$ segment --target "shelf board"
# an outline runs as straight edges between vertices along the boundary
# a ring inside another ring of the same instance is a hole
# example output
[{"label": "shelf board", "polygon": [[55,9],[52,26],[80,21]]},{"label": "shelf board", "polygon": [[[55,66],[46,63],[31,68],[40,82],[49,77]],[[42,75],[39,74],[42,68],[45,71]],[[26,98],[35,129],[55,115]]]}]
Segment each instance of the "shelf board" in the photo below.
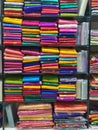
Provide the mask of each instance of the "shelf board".
[{"label": "shelf board", "polygon": [[72,74],[74,73],[66,74],[62,73],[64,74],[56,73],[51,73],[53,74],[49,73],[4,73],[4,75],[41,75],[39,76],[44,75],[51,75],[49,74],[53,75],[64,76],[62,75],[67,76],[65,75],[69,76],[67,75],[72,76],[70,75],[74,76],[78,76],[81,75],[79,76],[83,75],[88,76],[88,73],[84,73],[81,72],[81,73]]},{"label": "shelf board", "polygon": [[[90,16],[88,15],[82,16],[76,15],[78,16],[60,16],[60,13],[59,15],[51,16],[47,15],[43,15],[36,17],[32,16],[28,16],[20,15],[22,16],[14,15],[8,15],[10,16],[6,15],[5,17],[10,17],[15,18],[13,17],[17,18],[28,19],[32,20],[30,19],[45,19],[46,21],[46,17],[48,20],[48,17],[50,21],[50,17],[52,19],[56,19],[60,18],[65,19],[75,19],[80,21],[81,20],[85,21],[86,20],[90,19]],[[0,17],[1,20],[4,16],[4,15],[3,13]]]},{"label": "shelf board", "polygon": [[70,46],[66,46],[62,45],[64,46],[60,45],[35,45],[27,44],[25,45],[3,45],[3,47],[29,47],[27,48],[32,47],[40,47],[38,48],[45,47],[56,47],[60,48],[58,47],[65,48],[74,48],[78,50],[86,50],[90,47],[87,45],[82,45]]},{"label": "shelf board", "polygon": [[39,102],[48,103],[46,102],[50,103],[61,102],[83,102],[87,103],[89,101],[87,100],[76,99],[72,101],[69,101],[65,100],[67,101],[63,101],[53,100],[55,101],[49,100],[51,101],[46,100],[46,101],[42,99],[38,101],[22,101],[24,102],[20,101],[22,102],[14,101],[2,101],[6,104],[7,103],[41,103]]}]

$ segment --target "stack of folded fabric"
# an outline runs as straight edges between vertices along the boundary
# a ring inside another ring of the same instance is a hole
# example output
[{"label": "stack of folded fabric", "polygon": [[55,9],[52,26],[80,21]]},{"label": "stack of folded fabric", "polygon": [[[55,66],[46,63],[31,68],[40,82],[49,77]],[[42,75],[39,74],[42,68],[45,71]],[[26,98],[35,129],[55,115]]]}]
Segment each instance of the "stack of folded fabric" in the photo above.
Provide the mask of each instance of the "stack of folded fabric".
[{"label": "stack of folded fabric", "polygon": [[23,57],[23,72],[26,73],[33,73],[31,74],[35,73],[39,73],[40,71],[40,61],[39,63],[40,59],[40,55],[39,57],[40,54],[38,49],[33,49],[27,48],[29,49],[22,49],[21,52],[22,52],[24,56]]},{"label": "stack of folded fabric", "polygon": [[32,76],[28,75],[27,76],[23,76],[23,93],[24,101],[29,102],[34,102],[32,101],[36,102],[34,101],[40,101],[41,100],[41,96],[40,91],[41,85],[40,76],[34,76],[30,75]]},{"label": "stack of folded fabric", "polygon": [[21,51],[19,49],[15,48],[5,48],[4,53],[4,73],[22,73],[22,65],[23,55]]},{"label": "stack of folded fabric", "polygon": [[91,38],[90,45],[98,45],[98,29],[94,30],[92,28],[91,33]]},{"label": "stack of folded fabric", "polygon": [[57,37],[58,35],[58,30],[57,23],[55,22],[42,22],[44,21],[40,22],[40,30],[41,40],[40,44],[43,45],[54,45],[52,46],[57,45],[58,41]]},{"label": "stack of folded fabric", "polygon": [[42,16],[51,16],[49,17],[54,16],[58,16],[59,14],[59,4],[58,0],[41,0],[42,6],[42,11],[41,12]]},{"label": "stack of folded fabric", "polygon": [[92,53],[90,60],[90,73],[98,73],[98,53],[96,52],[94,53]]},{"label": "stack of folded fabric", "polygon": [[98,101],[98,76],[96,75],[92,75],[92,78],[91,76],[89,83],[90,81],[90,88],[89,92],[90,98],[89,96],[90,100],[93,100]]},{"label": "stack of folded fabric", "polygon": [[2,104],[0,104],[0,128],[3,124],[2,123],[3,112],[2,114]]},{"label": "stack of folded fabric", "polygon": [[98,1],[96,0],[92,0],[91,8],[92,6],[91,11],[92,15],[98,15]]},{"label": "stack of folded fabric", "polygon": [[10,45],[18,44],[19,46],[21,43],[21,36],[22,28],[21,30],[22,19],[15,18],[5,17],[3,19],[3,44],[7,45],[11,44]]},{"label": "stack of folded fabric", "polygon": [[77,73],[77,51],[75,49],[65,48],[60,48],[60,56],[59,60],[60,72],[62,74],[72,74],[73,72],[73,74]]},{"label": "stack of folded fabric", "polygon": [[28,44],[33,45],[39,45],[40,43],[40,36],[39,21],[37,20],[32,20],[34,21],[28,20],[23,20],[22,25],[22,44],[25,45],[30,45]]},{"label": "stack of folded fabric", "polygon": [[42,53],[40,58],[41,68],[42,73],[50,74],[54,74],[59,72],[58,60],[59,56],[59,54],[58,56],[59,52],[58,48],[55,48],[51,47],[53,48],[49,47],[42,47]]},{"label": "stack of folded fabric", "polygon": [[58,88],[58,76],[56,75],[43,75],[42,80],[41,93],[41,97],[43,101],[47,101],[51,102],[52,101],[56,101],[57,94]]},{"label": "stack of folded fabric", "polygon": [[13,17],[19,16],[18,17],[22,16],[22,11],[23,13],[22,9],[23,11],[23,4],[24,0],[16,0],[18,1],[14,0],[5,0],[4,5],[4,15],[7,16],[12,16],[10,17],[14,16]]},{"label": "stack of folded fabric", "polygon": [[54,120],[56,124],[56,129],[63,130],[68,129],[72,130],[70,129],[74,129],[76,130],[76,128],[86,128],[87,119],[84,118],[84,116],[87,110],[87,106],[86,103],[80,102],[74,103],[76,102],[72,103],[74,102],[65,102],[67,103],[63,102],[56,102],[58,103],[54,103]]},{"label": "stack of folded fabric", "polygon": [[60,101],[72,101],[76,99],[76,84],[77,78],[76,77],[68,76],[70,77],[66,76],[68,77],[62,76],[60,76],[60,79],[58,89],[58,93],[57,100]]},{"label": "stack of folded fabric", "polygon": [[91,102],[90,107],[89,120],[89,121],[91,128],[96,127],[98,126],[98,109],[95,108],[98,108],[98,104],[96,100],[95,102]]},{"label": "stack of folded fabric", "polygon": [[22,102],[23,101],[22,90],[23,89],[22,78],[20,75],[13,75],[15,76],[11,75],[10,76],[6,76],[6,78],[4,80],[4,101],[9,102]]},{"label": "stack of folded fabric", "polygon": [[41,1],[39,0],[24,0],[24,11],[23,12],[24,16],[33,17],[40,17],[41,15],[41,9],[42,9],[41,5]]},{"label": "stack of folded fabric", "polygon": [[58,41],[60,46],[63,46],[61,45],[66,46],[75,46],[76,45],[76,41],[77,31],[78,24],[76,20],[69,20],[59,19],[58,21],[59,35],[59,41]]},{"label": "stack of folded fabric", "polygon": [[19,118],[19,122],[17,126],[19,128],[24,128],[28,129],[31,128],[35,129],[39,128],[42,129],[46,128],[44,129],[52,128],[54,125],[52,115],[52,108],[51,104],[47,103],[35,103],[31,104],[21,104],[19,105],[17,113]]},{"label": "stack of folded fabric", "polygon": [[70,17],[70,16],[74,17],[78,15],[78,7],[77,0],[60,0],[60,16],[66,17]]}]

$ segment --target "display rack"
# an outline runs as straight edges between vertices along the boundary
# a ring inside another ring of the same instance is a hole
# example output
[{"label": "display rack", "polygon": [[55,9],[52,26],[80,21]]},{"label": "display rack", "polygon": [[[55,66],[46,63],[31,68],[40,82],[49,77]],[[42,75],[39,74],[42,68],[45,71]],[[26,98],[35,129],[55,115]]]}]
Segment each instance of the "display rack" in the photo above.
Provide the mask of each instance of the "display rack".
[{"label": "display rack", "polygon": [[[62,16],[54,17],[43,17],[45,16],[38,18],[35,19],[44,20],[47,18],[47,22],[49,19],[50,21],[54,19],[57,20],[59,19],[57,18],[66,19],[74,19],[78,21],[78,23],[87,22],[89,22],[89,37],[88,41],[89,41],[88,45],[84,45],[68,46],[63,46],[55,45],[57,46],[53,45],[54,46],[50,45],[48,47],[68,48],[73,48],[77,50],[77,51],[86,50],[88,54],[88,67],[87,72],[78,72],[75,74],[58,74],[60,73],[56,74],[52,74],[54,75],[63,76],[72,76],[72,75],[78,78],[80,78],[87,79],[88,83],[88,93],[87,100],[80,100],[76,99],[76,100],[72,102],[79,102],[81,101],[86,103],[87,105],[87,109],[86,118],[89,119],[89,115],[90,107],[89,109],[90,104],[89,97],[89,78],[91,74],[90,73],[90,65],[89,67],[90,61],[90,37],[91,23],[91,19],[93,19],[93,17],[91,17],[91,9],[90,11],[91,5],[91,0],[89,0],[88,5],[88,14],[87,12],[86,16],[82,16],[70,17],[60,17]],[[40,49],[40,51],[42,46],[47,47],[47,45],[19,45],[4,45],[3,42],[3,26],[1,26],[1,31],[2,29],[1,35],[2,33],[1,39],[2,45],[1,43],[0,47],[2,51],[2,74],[0,75],[2,79],[2,85],[3,83],[2,88],[3,92],[2,97],[3,99],[1,103],[2,103],[3,107],[3,129],[6,130],[9,128],[6,128],[5,123],[5,118],[4,120],[5,114],[5,108],[4,108],[6,104],[7,103],[14,103],[14,102],[5,102],[4,99],[4,80],[7,74],[8,75],[17,75],[12,73],[8,74],[4,73],[4,55],[3,57],[4,49],[7,47],[20,48],[24,47],[25,48],[31,48],[35,47]],[[39,73],[25,73],[21,72],[23,73],[18,74],[22,76],[27,75],[38,75],[42,77],[43,75],[47,75],[41,72]],[[1,5],[2,9],[1,14],[1,21],[3,24],[3,17],[4,19],[3,10],[4,4],[4,0],[2,0],[0,5]],[[22,16],[21,18],[26,19],[32,20],[35,18],[31,18]],[[89,123],[87,120],[87,128],[89,128]],[[16,102],[15,103],[19,103],[20,102]],[[95,20],[95,17],[94,18]]]}]

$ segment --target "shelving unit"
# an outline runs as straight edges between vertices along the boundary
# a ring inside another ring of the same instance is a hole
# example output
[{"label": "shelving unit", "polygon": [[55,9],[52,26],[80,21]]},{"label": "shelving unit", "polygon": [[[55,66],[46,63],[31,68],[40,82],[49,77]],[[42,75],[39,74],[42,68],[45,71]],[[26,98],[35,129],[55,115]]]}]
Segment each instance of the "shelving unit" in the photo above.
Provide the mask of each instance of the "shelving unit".
[{"label": "shelving unit", "polygon": [[[90,48],[91,50],[92,46],[90,46],[90,30],[89,30],[89,37],[88,41],[89,41],[88,45],[81,45],[69,46],[49,45],[50,46],[46,45],[30,45],[32,44],[24,45],[16,45],[18,44],[10,45],[12,44],[4,45],[3,42],[3,37],[2,40],[2,44],[0,45],[0,49],[2,49],[2,57],[3,55],[2,62],[3,67],[2,70],[2,75],[1,73],[3,84],[3,102],[2,100],[3,108],[3,116],[4,118],[5,113],[4,110],[5,104],[10,103],[15,103],[13,102],[15,101],[9,102],[11,101],[6,102],[5,100],[4,79],[6,78],[7,74],[8,76],[13,75],[13,76],[18,75],[17,73],[4,73],[4,56],[3,56],[5,48],[20,48],[18,49],[27,48],[34,48],[34,47],[39,49],[42,54],[41,49],[43,46],[46,47],[51,47],[64,48],[68,48],[68,49],[72,48],[76,50],[77,52],[81,52],[79,51],[83,50],[87,51],[88,57],[88,65],[89,65],[90,61]],[[87,105],[87,110],[86,117],[88,120],[90,110],[89,107],[90,104],[89,99],[89,78],[91,74],[90,71],[90,67],[88,66],[87,71],[88,72],[78,72],[74,74],[72,73],[68,74],[64,73],[60,74],[61,73],[53,74],[49,74],[52,75],[57,75],[58,77],[63,76],[73,76],[78,78],[79,79],[87,79],[88,83],[88,87],[87,88],[88,90],[87,99],[83,100],[77,99],[72,102],[81,102],[81,101],[86,103]],[[37,18],[39,17],[35,18],[27,17],[23,16],[20,18],[27,20],[25,19],[29,20],[33,20],[36,19],[40,21],[51,21],[52,20],[57,21],[58,19],[62,19],[66,20],[66,19],[68,20],[73,19],[78,21],[78,25],[79,24],[83,22],[87,22],[91,23],[90,22],[91,19],[95,19],[95,17],[94,16],[90,16],[90,12],[91,13],[90,11],[87,16],[83,16],[69,17],[60,17],[62,16],[55,17],[44,17],[44,16]],[[32,75],[37,76],[35,75],[41,76],[41,80],[43,76],[44,75],[48,75],[46,74],[41,72],[39,73],[24,73],[22,70],[22,73],[18,73],[23,77],[24,76],[30,75],[30,76]],[[7,130],[11,129],[9,130],[18,130],[15,128],[6,128],[6,126],[4,124],[5,123],[5,119],[3,118],[3,129]],[[2,16],[1,14],[2,24],[3,22],[3,17],[4,19],[3,10],[2,8],[2,14],[1,12]],[[3,26],[2,28],[2,38],[3,36]],[[87,127],[89,127],[89,123],[87,121]],[[91,29],[91,24],[89,24],[89,28],[90,29]],[[20,102],[16,101],[15,102],[17,104]],[[0,4],[1,5],[3,5],[4,0],[2,2],[2,4]],[[39,100],[42,102],[43,102],[43,100]],[[22,66],[23,68],[23,64],[22,62]],[[91,2],[91,0],[88,1]],[[16,16],[15,16],[15,17],[19,18]],[[44,102],[49,102],[47,101]],[[50,102],[52,102],[54,101],[51,101]],[[48,129],[51,130],[53,129]],[[89,8],[88,10],[90,10]],[[47,20],[45,19],[47,18]],[[54,103],[55,102],[56,102],[55,100]],[[58,26],[58,23],[57,24]],[[41,66],[41,63],[40,64]]]}]

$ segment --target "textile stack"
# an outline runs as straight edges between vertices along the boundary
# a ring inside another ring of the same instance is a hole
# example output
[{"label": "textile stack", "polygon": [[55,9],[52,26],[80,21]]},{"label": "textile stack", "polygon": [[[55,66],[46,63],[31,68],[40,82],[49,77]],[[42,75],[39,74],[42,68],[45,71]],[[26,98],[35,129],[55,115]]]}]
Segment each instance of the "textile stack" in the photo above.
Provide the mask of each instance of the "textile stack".
[{"label": "textile stack", "polygon": [[23,102],[22,90],[23,88],[22,77],[19,75],[14,75],[16,76],[11,75],[10,76],[6,76],[6,78],[4,80],[4,101],[7,102]]},{"label": "textile stack", "polygon": [[58,76],[56,75],[44,75],[42,78],[42,84],[41,91],[41,95],[42,101],[47,101],[49,102],[54,101],[52,102],[56,101],[57,94],[58,88]]},{"label": "textile stack", "polygon": [[12,74],[18,73],[22,73],[22,65],[23,55],[21,51],[22,50],[20,50],[16,48],[6,48],[4,51],[4,73],[14,73]]},{"label": "textile stack", "polygon": [[96,29],[92,29],[91,32],[91,38],[90,45],[98,45],[98,30]]},{"label": "textile stack", "polygon": [[14,0],[9,1],[11,0],[5,0],[4,5],[4,14],[5,16],[9,16],[13,17],[11,16],[15,17],[18,16],[16,17],[21,17],[23,12],[23,10],[24,0],[16,0],[18,1]]},{"label": "textile stack", "polygon": [[49,47],[42,47],[42,53],[40,57],[41,57],[40,60],[41,65],[41,69],[42,73],[51,74],[59,73],[59,68],[58,64],[59,52],[58,48],[55,48],[51,47],[53,48]]},{"label": "textile stack", "polygon": [[40,79],[41,81],[40,76],[27,75],[22,77],[24,78],[22,79],[23,81],[23,93],[24,101],[29,102],[36,102],[41,100],[41,83]]},{"label": "textile stack", "polygon": [[65,48],[60,48],[59,64],[60,68],[60,73],[63,74],[73,74],[77,73],[77,51],[75,49]]},{"label": "textile stack", "polygon": [[27,17],[40,17],[41,15],[41,11],[42,7],[41,4],[41,0],[24,0],[24,4],[23,15]]},{"label": "textile stack", "polygon": [[39,21],[37,20],[23,20],[22,25],[22,44],[25,45],[34,45],[39,46],[40,42],[40,32]]},{"label": "textile stack", "polygon": [[27,48],[29,49],[22,49],[21,52],[22,52],[24,56],[23,57],[23,72],[26,73],[33,73],[31,74],[35,73],[39,73],[40,71],[40,61],[39,63],[40,59],[40,54],[39,49],[33,49]]},{"label": "textile stack", "polygon": [[52,108],[51,104],[47,103],[35,103],[31,104],[20,104],[18,108],[17,114],[19,118],[19,124],[16,126],[19,128],[27,128],[25,129],[33,128],[35,129],[40,128],[45,129],[43,128],[49,129],[47,128],[52,128],[54,124],[53,122],[52,113]]},{"label": "textile stack", "polygon": [[74,17],[78,15],[78,7],[77,0],[69,0],[71,1],[67,0],[60,0],[60,16],[66,17],[70,17],[70,16]]},{"label": "textile stack", "polygon": [[58,93],[57,100],[60,101],[72,101],[76,99],[76,84],[77,78],[75,77],[69,76],[65,77],[67,76],[60,76],[58,89]]},{"label": "textile stack", "polygon": [[90,87],[89,96],[90,100],[93,100],[98,101],[98,76],[96,75],[92,75],[89,82],[90,82]]},{"label": "textile stack", "polygon": [[98,73],[98,53],[97,52],[93,52],[90,57],[90,73]]},{"label": "textile stack", "polygon": [[94,15],[98,15],[98,1],[96,0],[92,0],[91,7],[92,7],[91,10],[91,14]]},{"label": "textile stack", "polygon": [[77,42],[76,39],[77,34],[77,30],[78,24],[76,20],[69,20],[59,19],[58,22],[59,34],[58,35],[59,39],[58,37],[59,42],[58,40],[60,46],[75,46]]},{"label": "textile stack", "polygon": [[83,128],[81,129],[86,128],[87,119],[86,121],[85,117],[85,114],[87,110],[87,105],[85,103],[81,102],[76,103],[74,102],[75,103],[71,102],[65,102],[67,103],[63,102],[56,102],[58,103],[54,103],[54,120],[56,124],[56,128],[59,129],[66,130],[64,129],[68,129]]},{"label": "textile stack", "polygon": [[48,17],[46,16],[50,17],[48,16],[53,17],[55,16],[55,17],[59,15],[59,4],[58,0],[41,0],[42,6],[42,11],[41,12],[42,16]]},{"label": "textile stack", "polygon": [[3,20],[3,44],[8,45],[21,45],[21,38],[22,28],[21,30],[22,19],[16,18],[4,17]]},{"label": "textile stack", "polygon": [[58,35],[58,30],[57,23],[55,22],[51,22],[47,21],[49,22],[45,21],[46,22],[42,21],[41,23],[40,21],[40,30],[41,40],[40,44],[43,45],[54,45],[52,46],[57,45],[58,41],[57,37]]}]

